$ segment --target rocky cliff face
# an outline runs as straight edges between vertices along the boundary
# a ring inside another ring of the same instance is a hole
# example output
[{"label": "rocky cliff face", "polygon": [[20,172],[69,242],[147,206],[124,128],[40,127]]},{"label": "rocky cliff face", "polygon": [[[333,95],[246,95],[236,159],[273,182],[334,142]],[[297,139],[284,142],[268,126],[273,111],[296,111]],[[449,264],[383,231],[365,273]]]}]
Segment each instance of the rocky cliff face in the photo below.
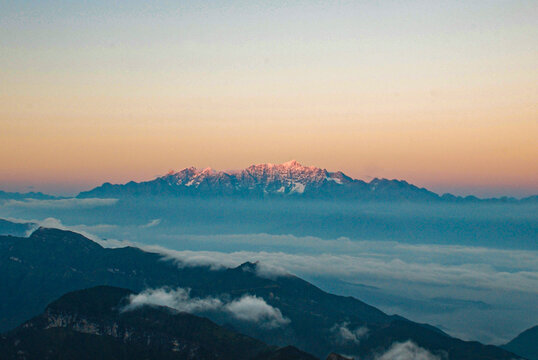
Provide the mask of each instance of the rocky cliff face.
[{"label": "rocky cliff face", "polygon": [[[158,347],[169,351],[187,354],[187,358],[195,359],[200,358],[201,345],[195,342],[189,341],[161,332],[149,331],[132,326],[124,326],[121,321],[106,319],[91,319],[79,314],[61,313],[48,309],[43,316],[47,323],[43,328],[44,330],[58,328],[71,330],[78,333],[112,337],[126,344],[145,344]],[[32,322],[24,325],[26,327],[33,327]]]}]

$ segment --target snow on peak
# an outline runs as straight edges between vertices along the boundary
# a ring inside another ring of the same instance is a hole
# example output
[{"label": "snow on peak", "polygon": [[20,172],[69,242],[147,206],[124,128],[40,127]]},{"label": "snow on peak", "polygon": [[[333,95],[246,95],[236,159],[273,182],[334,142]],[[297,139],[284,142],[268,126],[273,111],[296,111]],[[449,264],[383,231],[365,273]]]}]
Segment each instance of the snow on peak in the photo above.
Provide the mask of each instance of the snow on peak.
[{"label": "snow on peak", "polygon": [[341,173],[330,173],[323,169],[312,166],[307,167],[294,160],[278,164],[269,163],[253,165],[243,170],[231,171],[216,171],[209,167],[202,170],[192,167],[184,169],[176,173],[170,173],[163,177],[170,185],[191,187],[196,188],[202,185],[233,191],[244,189],[258,189],[264,193],[301,194],[311,188],[316,188],[328,183],[342,185],[344,181],[352,180]]},{"label": "snow on peak", "polygon": [[290,193],[303,193],[305,190],[305,184],[299,183],[292,183],[293,187],[291,188]]},{"label": "snow on peak", "polygon": [[218,172],[210,167],[207,167],[203,169],[200,173],[205,174],[214,174]]},{"label": "snow on peak", "polygon": [[290,161],[280,164],[285,167],[303,167],[302,165],[295,160],[290,160]]}]

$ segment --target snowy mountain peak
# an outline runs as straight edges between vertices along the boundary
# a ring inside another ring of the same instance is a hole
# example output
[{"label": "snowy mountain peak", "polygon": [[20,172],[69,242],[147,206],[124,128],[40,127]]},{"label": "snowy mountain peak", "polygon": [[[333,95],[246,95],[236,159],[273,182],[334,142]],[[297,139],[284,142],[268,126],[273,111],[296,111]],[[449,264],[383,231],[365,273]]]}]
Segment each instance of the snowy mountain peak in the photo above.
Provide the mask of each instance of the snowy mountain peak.
[{"label": "snowy mountain peak", "polygon": [[321,187],[325,184],[340,185],[354,180],[340,173],[330,173],[326,170],[312,166],[304,166],[295,160],[293,160],[280,164],[273,164],[269,163],[252,165],[245,169],[234,171],[216,171],[209,167],[202,170],[192,167],[184,169],[176,173],[170,173],[160,178],[166,181],[169,185],[174,186],[217,188],[225,193],[234,192],[254,191],[264,194],[272,193],[277,194],[292,194],[297,193],[301,194],[310,189]]},{"label": "snowy mountain peak", "polygon": [[216,171],[210,167],[208,167],[204,169],[200,172],[202,173],[207,174],[214,174],[218,172]]},{"label": "snowy mountain peak", "polygon": [[268,196],[280,197],[290,195],[310,198],[363,199],[439,199],[438,195],[402,181],[379,179],[374,180],[369,183],[352,178],[339,171],[333,172],[313,166],[305,166],[294,160],[278,164],[269,163],[252,165],[242,170],[230,171],[217,171],[211,168],[198,169],[194,167],[185,168],[177,172],[170,172],[153,180],[140,183],[131,182],[123,185],[105,184],[89,192],[81,193],[81,196],[121,196],[121,194],[137,195],[182,196],[235,196],[247,198],[260,198]]},{"label": "snowy mountain peak", "polygon": [[288,168],[295,167],[303,167],[303,165],[302,165],[295,160],[291,160],[282,164],[281,165]]}]

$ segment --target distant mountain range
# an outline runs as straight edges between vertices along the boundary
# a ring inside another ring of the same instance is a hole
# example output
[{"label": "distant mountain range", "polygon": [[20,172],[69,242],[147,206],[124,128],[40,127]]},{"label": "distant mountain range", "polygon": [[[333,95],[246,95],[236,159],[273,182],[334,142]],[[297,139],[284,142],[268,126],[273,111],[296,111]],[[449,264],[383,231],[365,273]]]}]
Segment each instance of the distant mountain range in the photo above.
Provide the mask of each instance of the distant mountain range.
[{"label": "distant mountain range", "polygon": [[57,359],[146,360],[150,359],[169,360],[217,360],[265,360],[276,359],[299,360],[316,360],[315,357],[292,347],[277,348],[220,326],[207,319],[161,306],[147,306],[127,311],[122,311],[132,293],[125,289],[101,286],[69,293],[48,305],[43,313],[23,324],[14,330],[0,337],[0,351],[2,359],[16,360],[23,359],[30,360]]},{"label": "distant mountain range", "polygon": [[[112,184],[107,182],[93,189],[79,193],[77,198],[135,198],[139,197],[194,198],[232,198],[255,199],[269,198],[280,199],[311,199],[377,201],[415,201],[474,202],[478,201],[519,203],[538,202],[538,195],[518,199],[511,197],[505,197],[481,199],[474,196],[456,196],[448,193],[440,195],[425,188],[418,187],[403,180],[375,178],[369,182],[352,178],[340,171],[332,172],[313,166],[304,166],[293,160],[282,164],[263,164],[253,165],[243,170],[231,171],[217,171],[210,168],[200,169],[192,167],[160,176],[152,180],[140,182],[131,181],[124,184]],[[0,200],[21,200],[28,199],[43,200],[64,199],[66,198],[37,192],[21,193],[0,191]]]},{"label": "distant mountain range", "polygon": [[13,192],[9,192],[1,191],[0,189],[0,200],[22,200],[27,199],[46,200],[59,199],[60,197],[49,195],[39,192],[29,192],[25,193]]},{"label": "distant mountain range", "polygon": [[18,223],[13,222],[2,219],[0,219],[0,235],[10,235],[23,237],[29,235],[33,230],[37,229],[38,225],[37,224],[28,222]]},{"label": "distant mountain range", "polygon": [[[278,272],[273,274],[261,271],[258,264],[245,263],[238,267],[215,270],[204,266],[186,267],[171,260],[166,261],[161,254],[147,252],[131,247],[107,249],[77,233],[53,229],[40,228],[27,237],[0,236],[0,331],[10,330],[42,312],[49,303],[67,292],[102,285],[121,287],[138,293],[148,289],[164,289],[164,293],[177,289],[190,289],[187,295],[197,303],[235,304],[246,298],[246,310],[258,317],[259,304],[265,313],[275,315],[278,322],[269,326],[247,320],[244,313],[239,317],[230,317],[226,311],[192,309],[195,315],[206,316],[217,323],[267,343],[282,346],[291,345],[321,358],[332,352],[355,355],[368,360],[395,344],[410,341],[433,354],[461,360],[510,359],[516,358],[515,354],[497,347],[459,340],[430,325],[416,323],[396,315],[388,315],[377,309],[354,298],[330,294],[295,276]],[[8,341],[13,338],[6,334]]]},{"label": "distant mountain range", "polygon": [[[198,197],[202,198],[223,197],[250,198],[290,198],[344,200],[385,201],[479,201],[475,196],[460,197],[449,194],[441,196],[424,188],[420,188],[402,180],[374,179],[368,182],[352,178],[340,171],[334,172],[311,166],[304,166],[295,161],[291,161],[281,164],[265,164],[253,165],[240,171],[216,171],[210,168],[201,170],[193,167],[170,173],[150,181],[140,182],[129,182],[125,184],[114,184],[106,183],[89,191],[79,193],[78,198],[117,198],[155,196],[163,197]],[[514,198],[501,198],[488,200],[492,201],[518,201]],[[536,195],[519,201],[536,201]]]}]

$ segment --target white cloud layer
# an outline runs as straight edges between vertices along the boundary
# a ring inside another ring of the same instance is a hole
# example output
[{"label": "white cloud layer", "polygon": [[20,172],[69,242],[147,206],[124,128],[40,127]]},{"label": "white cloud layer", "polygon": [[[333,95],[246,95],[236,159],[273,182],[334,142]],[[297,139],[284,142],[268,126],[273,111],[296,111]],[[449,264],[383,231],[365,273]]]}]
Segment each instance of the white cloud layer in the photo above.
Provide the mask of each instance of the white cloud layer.
[{"label": "white cloud layer", "polygon": [[[257,262],[256,272],[259,277],[274,278],[294,273],[303,276],[331,276],[352,283],[359,279],[363,282],[394,281],[440,286],[454,286],[492,290],[519,291],[538,294],[538,251],[501,249],[456,245],[418,245],[387,241],[354,241],[344,238],[332,240],[324,240],[313,237],[297,237],[289,235],[269,235],[265,234],[208,236],[192,236],[197,241],[209,241],[208,238],[217,239],[221,243],[231,242],[238,244],[246,242],[250,239],[255,243],[309,245],[309,249],[327,252],[313,253],[300,252],[294,253],[279,251],[237,251],[227,252],[211,251],[173,250],[156,245],[149,245],[128,241],[111,239],[103,240],[93,233],[105,233],[117,227],[107,224],[66,226],[57,219],[48,218],[44,220],[27,220],[44,226],[76,231],[106,247],[136,246],[144,250],[162,254],[166,259],[175,261],[180,267],[203,266],[219,269],[238,266],[246,261]],[[159,222],[158,218],[145,225],[156,226]]]},{"label": "white cloud layer", "polygon": [[[536,262],[531,265],[531,269],[499,270],[490,264],[479,263],[447,264],[431,262],[417,262],[373,254],[354,255],[336,254],[292,254],[281,252],[252,252],[242,251],[229,253],[208,251],[175,251],[156,246],[143,246],[146,250],[162,253],[166,258],[178,261],[179,266],[209,266],[214,269],[237,266],[246,261],[258,261],[266,267],[264,271],[260,271],[258,275],[271,274],[271,269],[276,269],[272,276],[288,272],[305,275],[319,276],[332,276],[353,281],[358,278],[394,280],[445,286],[453,286],[457,285],[475,288],[510,290],[538,293],[538,254],[532,251],[524,252],[527,259],[533,258]],[[446,256],[456,256],[463,249],[457,248],[453,254],[445,248]],[[439,250],[432,246],[434,251]],[[510,250],[499,250],[505,252]]]},{"label": "white cloud layer", "polygon": [[[216,269],[238,266],[246,261],[258,262],[254,270],[258,276],[273,279],[294,273],[332,292],[352,294],[380,308],[387,313],[396,313],[423,322],[442,325],[450,334],[466,339],[498,344],[504,343],[535,321],[531,306],[538,293],[538,251],[490,248],[460,245],[413,244],[391,241],[361,241],[342,238],[329,240],[312,237],[298,237],[291,235],[250,234],[230,235],[169,235],[159,232],[149,238],[157,243],[184,246],[195,250],[173,250],[160,246],[125,240],[115,240],[117,236],[133,239],[143,239],[148,235],[136,236],[141,230],[140,225],[120,226],[107,224],[75,225],[66,226],[56,219],[28,220],[6,218],[11,221],[24,222],[30,221],[44,226],[76,231],[106,247],[136,246],[144,250],[163,254],[163,260],[175,261],[179,267],[204,265]],[[440,309],[437,298],[453,298],[457,300],[486,303],[488,308],[464,308],[455,305],[450,312]],[[461,319],[473,319],[472,326],[462,326]],[[417,310],[420,304],[427,305],[426,310]],[[220,251],[203,251],[198,248],[215,249]]]},{"label": "white cloud layer", "polygon": [[158,289],[148,289],[141,293],[130,296],[129,303],[122,311],[129,311],[145,305],[151,305],[166,306],[180,311],[192,313],[199,313],[217,311],[228,315],[240,321],[253,322],[262,327],[271,329],[283,326],[289,323],[289,319],[283,316],[280,310],[266,303],[264,299],[250,295],[245,295],[240,298],[231,301],[215,297],[193,298],[190,295],[190,290],[181,288],[175,289],[160,288]]},{"label": "white cloud layer", "polygon": [[[358,241],[352,242],[347,239],[325,240],[309,237],[308,241],[314,244],[332,242],[338,243],[343,242],[347,251],[343,253],[338,252],[338,246],[334,246],[335,253],[321,253],[317,254],[257,251],[218,252],[214,251],[177,251],[154,245],[147,245],[128,241],[104,240],[93,234],[116,228],[108,224],[64,226],[58,219],[48,218],[44,220],[28,220],[43,226],[76,231],[106,247],[136,246],[148,251],[160,253],[166,259],[175,261],[180,267],[199,266],[208,266],[215,270],[230,267],[235,267],[247,261],[257,262],[256,272],[259,277],[274,278],[294,273],[303,276],[333,276],[345,281],[354,282],[358,279],[374,282],[381,281],[397,281],[439,286],[458,286],[478,289],[516,291],[538,294],[538,252],[530,250],[513,250],[454,245],[417,245],[383,241]],[[307,240],[300,238],[289,239],[289,235],[269,236],[277,242],[285,238],[287,242],[295,241],[299,244]],[[269,235],[258,234],[249,236],[266,239]],[[159,219],[154,219],[150,224],[157,224]],[[248,235],[237,235],[243,239]]]},{"label": "white cloud layer", "polygon": [[538,252],[530,250],[503,249],[479,246],[427,244],[408,244],[396,241],[354,240],[344,237],[333,239],[323,239],[312,236],[276,235],[275,234],[234,234],[212,235],[185,235],[163,236],[168,242],[181,242],[188,241],[201,244],[226,244],[231,247],[252,247],[277,249],[287,253],[330,254],[338,254],[370,256],[380,258],[399,258],[405,261],[412,260],[419,262],[436,262],[445,263],[447,258],[458,263],[490,263],[495,266],[512,268],[516,263],[518,267],[531,267],[538,271]]}]

